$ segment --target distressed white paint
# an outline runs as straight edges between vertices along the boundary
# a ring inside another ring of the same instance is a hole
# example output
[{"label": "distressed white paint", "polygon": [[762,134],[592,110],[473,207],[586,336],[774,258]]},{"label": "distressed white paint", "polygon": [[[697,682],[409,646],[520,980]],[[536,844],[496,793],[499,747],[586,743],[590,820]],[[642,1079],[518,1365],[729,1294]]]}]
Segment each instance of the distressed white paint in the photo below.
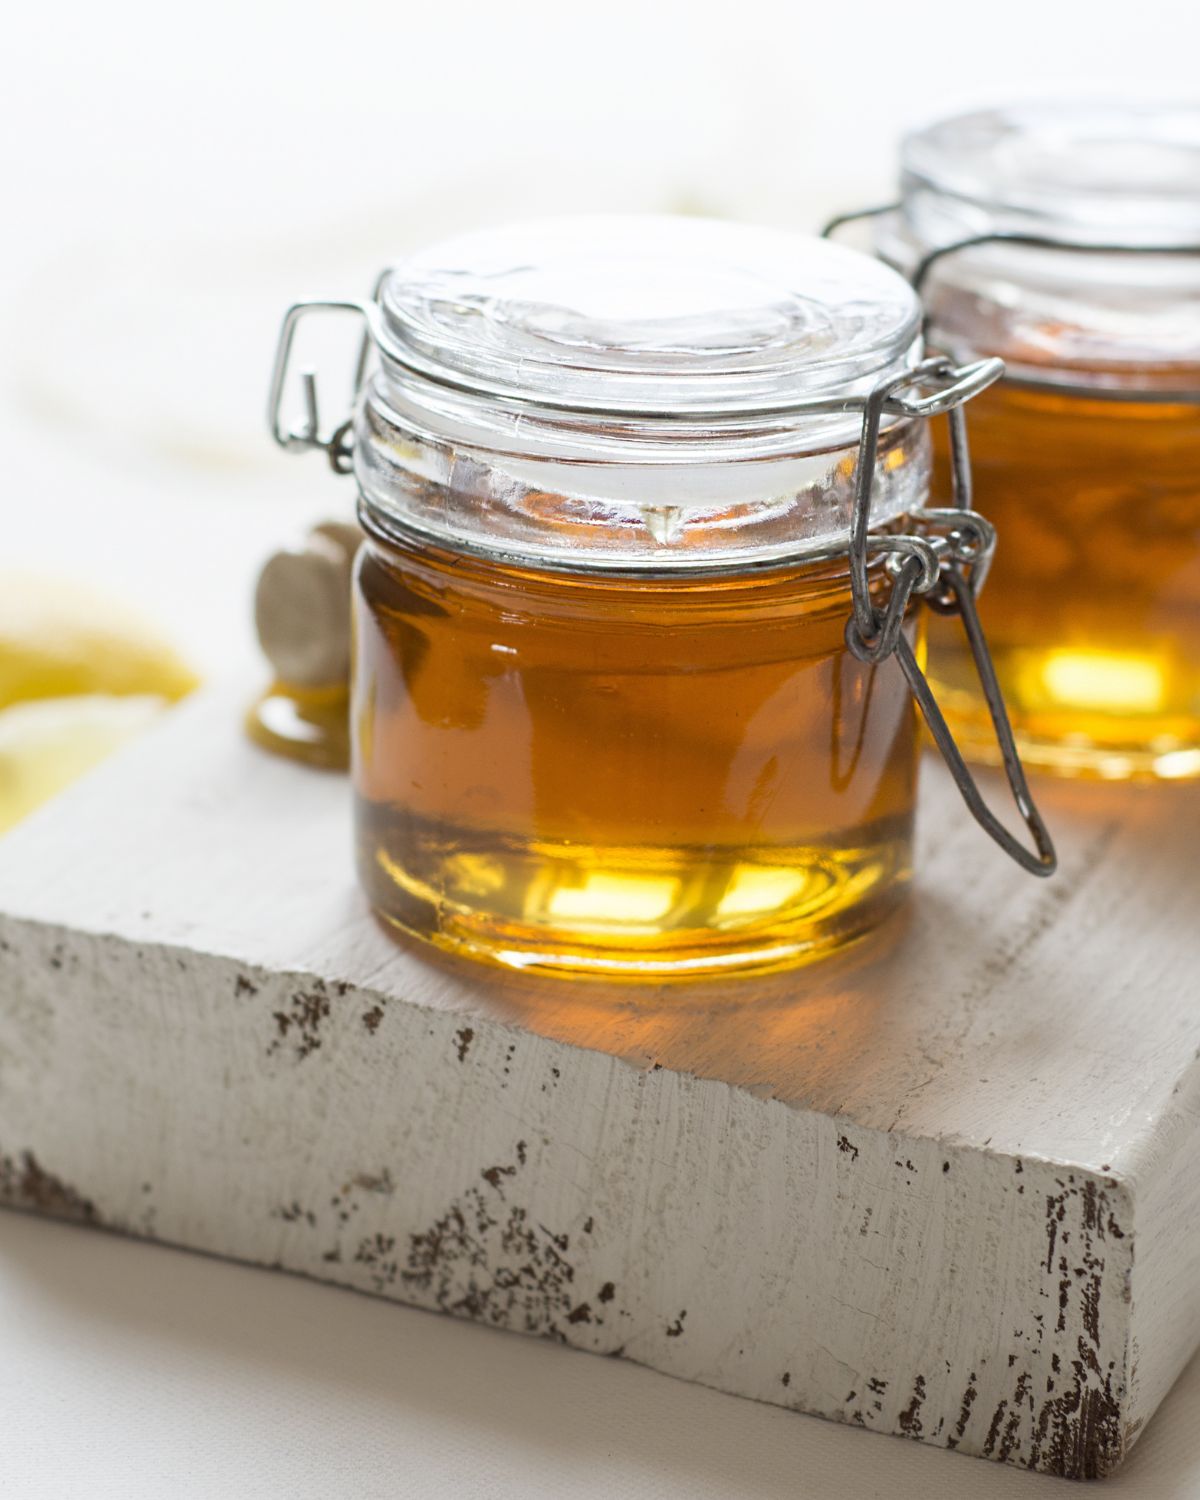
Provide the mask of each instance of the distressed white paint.
[{"label": "distressed white paint", "polygon": [[1195,792],[1185,789],[1053,788],[1047,798],[1063,854],[1063,873],[1048,887],[1011,870],[970,825],[935,766],[926,766],[920,879],[907,923],[842,957],[772,981],[647,990],[552,983],[448,965],[401,948],[370,919],[352,881],[345,781],[273,761],[241,743],[231,703],[198,701],[0,843],[0,1193],[12,1202],[314,1276],[629,1358],[726,1390],[1047,1470],[1082,1475],[1112,1468],[1200,1339],[1197,1124],[1200,1102]]}]

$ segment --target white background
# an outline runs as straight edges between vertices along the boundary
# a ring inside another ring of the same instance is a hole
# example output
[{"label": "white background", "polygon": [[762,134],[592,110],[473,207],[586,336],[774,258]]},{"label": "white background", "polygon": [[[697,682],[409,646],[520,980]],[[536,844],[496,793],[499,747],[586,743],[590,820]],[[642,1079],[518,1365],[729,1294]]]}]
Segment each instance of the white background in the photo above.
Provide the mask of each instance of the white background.
[{"label": "white background", "polygon": [[[458,228],[566,208],[685,209],[813,227],[832,209],[890,196],[897,132],[949,107],[1061,92],[1186,98],[1199,92],[1200,12],[1194,5],[929,0],[923,4],[622,0],[600,6],[549,0],[310,4],[21,3],[6,10],[0,54],[0,444],[4,525],[1,562],[90,577],[148,609],[209,674],[251,662],[247,593],[258,558],[291,527],[349,507],[351,496],[316,457],[284,457],[266,441],[261,410],[280,311],[300,293],[358,294],[394,252]],[[636,1370],[279,1278],[6,1215],[0,1226],[0,1494],[7,1496],[585,1496],[851,1500],[1067,1494],[1065,1486],[722,1397]],[[1199,1495],[1200,1370],[1192,1370],[1109,1493],[1153,1499]]]},{"label": "white background", "polygon": [[280,455],[263,437],[264,392],[279,314],[294,295],[359,294],[395,252],[461,227],[569,208],[692,209],[814,228],[831,209],[889,197],[894,187],[894,139],[906,125],[945,110],[1018,96],[1116,92],[1174,98],[1199,93],[1200,13],[1192,3],[1037,0],[925,0],[921,5],[862,0],[613,0],[600,6],[567,0],[209,1],[202,5],[23,0],[6,8],[0,59],[0,169],[6,229],[0,236],[0,411],[6,539],[13,553],[98,576],[152,607],[210,671],[248,647],[244,595],[256,558],[284,530],[351,501],[315,456]]}]

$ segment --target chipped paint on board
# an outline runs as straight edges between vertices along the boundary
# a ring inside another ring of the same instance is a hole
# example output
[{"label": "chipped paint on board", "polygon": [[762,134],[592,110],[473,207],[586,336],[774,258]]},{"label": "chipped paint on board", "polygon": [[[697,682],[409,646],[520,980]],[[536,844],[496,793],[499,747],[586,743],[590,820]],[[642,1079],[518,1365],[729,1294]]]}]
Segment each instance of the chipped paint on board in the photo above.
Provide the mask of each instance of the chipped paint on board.
[{"label": "chipped paint on board", "polygon": [[99,1225],[101,1220],[93,1202],[81,1192],[45,1168],[31,1150],[23,1150],[14,1157],[0,1154],[0,1202],[53,1217],[91,1225]]}]

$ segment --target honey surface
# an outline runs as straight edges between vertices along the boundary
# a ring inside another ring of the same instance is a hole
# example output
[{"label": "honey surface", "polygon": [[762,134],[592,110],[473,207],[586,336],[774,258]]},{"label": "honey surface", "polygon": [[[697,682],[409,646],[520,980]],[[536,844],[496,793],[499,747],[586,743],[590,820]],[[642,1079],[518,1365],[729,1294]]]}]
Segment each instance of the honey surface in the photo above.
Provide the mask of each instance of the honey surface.
[{"label": "honey surface", "polygon": [[[1200,777],[1200,406],[1092,399],[1001,383],[971,401],[968,418],[976,507],[998,527],[998,550],[981,599],[981,613],[1023,758],[1031,765],[1059,773],[1111,777]],[[991,728],[958,621],[937,618],[930,626],[930,673],[950,724],[975,759],[997,759]],[[950,493],[944,435],[939,432],[935,487],[943,497]]]},{"label": "honey surface", "polygon": [[522,968],[639,977],[771,969],[839,945],[876,923],[898,902],[909,871],[916,732],[910,698],[894,661],[872,670],[851,658],[842,638],[851,603],[845,574],[826,569],[669,582],[530,572],[376,541],[362,550],[355,599],[356,661],[352,700],[360,870],[376,908],[398,926],[447,948]]}]

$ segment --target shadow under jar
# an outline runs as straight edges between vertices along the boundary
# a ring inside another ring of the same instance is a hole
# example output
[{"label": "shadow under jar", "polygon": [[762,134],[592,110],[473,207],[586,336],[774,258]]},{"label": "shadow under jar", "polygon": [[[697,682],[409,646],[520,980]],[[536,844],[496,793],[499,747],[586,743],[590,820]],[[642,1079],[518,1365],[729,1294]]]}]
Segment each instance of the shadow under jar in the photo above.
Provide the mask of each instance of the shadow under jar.
[{"label": "shadow under jar", "polygon": [[[1006,378],[971,407],[971,445],[976,500],[1002,534],[981,611],[1021,753],[1026,762],[1056,773],[1114,778],[1200,778],[1200,111],[1175,107],[1032,105],[947,119],[905,140],[900,209],[879,221],[878,245],[885,258],[916,277],[927,307],[929,343],[956,358],[994,353],[1005,360]],[[951,725],[973,759],[996,759],[988,716],[959,632],[939,621],[930,634],[930,674]],[[945,450],[940,451],[934,489],[946,493]]]},{"label": "shadow under jar", "polygon": [[815,239],[696,219],[606,217],[549,221],[448,241],[391,268],[371,304],[346,304],[365,315],[378,358],[351,425],[321,439],[313,398],[306,426],[288,435],[277,415],[297,307],[289,314],[272,396],[279,441],[327,448],[339,468],[354,466],[365,538],[354,580],[351,733],[360,879],[375,909],[397,928],[456,953],[529,970],[641,979],[773,970],[838,947],[882,921],[901,901],[911,870],[918,731],[906,673],[919,675],[924,646],[915,593],[936,588],[946,547],[972,554],[975,517],[962,517],[955,544],[918,534],[931,471],[926,415],[958,403],[996,371],[923,365],[918,303],[905,280],[876,260]]}]

